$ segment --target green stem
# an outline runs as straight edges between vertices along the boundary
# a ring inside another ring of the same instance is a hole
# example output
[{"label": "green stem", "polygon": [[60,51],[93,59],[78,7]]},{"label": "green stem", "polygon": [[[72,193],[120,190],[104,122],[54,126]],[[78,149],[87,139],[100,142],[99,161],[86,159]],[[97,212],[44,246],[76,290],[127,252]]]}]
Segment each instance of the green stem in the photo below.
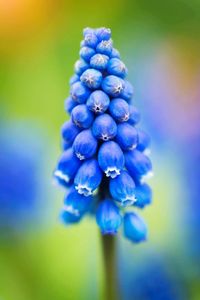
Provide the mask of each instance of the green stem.
[{"label": "green stem", "polygon": [[103,258],[104,262],[105,282],[105,300],[115,300],[119,299],[118,290],[117,278],[116,261],[116,239],[114,236],[108,235],[102,235],[102,242]]}]

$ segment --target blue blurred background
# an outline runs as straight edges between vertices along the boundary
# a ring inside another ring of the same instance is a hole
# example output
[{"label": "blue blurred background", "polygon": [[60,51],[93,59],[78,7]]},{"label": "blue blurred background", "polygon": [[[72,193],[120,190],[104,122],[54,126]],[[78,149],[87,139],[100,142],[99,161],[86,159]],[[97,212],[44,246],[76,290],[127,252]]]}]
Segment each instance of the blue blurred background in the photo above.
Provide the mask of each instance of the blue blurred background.
[{"label": "blue blurred background", "polygon": [[60,151],[60,126],[68,118],[64,111],[64,100],[69,92],[68,78],[73,74],[73,65],[78,57],[79,48],[83,27],[111,27],[115,47],[119,49],[123,60],[129,68],[129,79],[135,87],[135,95],[133,101],[141,110],[143,127],[152,135],[152,155],[155,177],[151,182],[154,190],[154,203],[142,212],[149,226],[149,241],[142,245],[132,245],[121,236],[118,237],[118,279],[121,290],[121,299],[157,300],[182,299],[200,299],[200,202],[199,198],[200,190],[199,180],[200,176],[200,100],[200,39],[200,2],[195,0],[187,1],[181,0],[162,2],[157,0],[123,1],[115,0],[96,2],[92,1],[36,0],[0,0],[0,61],[1,65],[0,84],[0,300],[104,299],[104,281],[101,248],[98,230],[93,219],[85,219],[80,225],[66,228],[58,222],[58,215],[64,192],[53,185],[51,175]]}]

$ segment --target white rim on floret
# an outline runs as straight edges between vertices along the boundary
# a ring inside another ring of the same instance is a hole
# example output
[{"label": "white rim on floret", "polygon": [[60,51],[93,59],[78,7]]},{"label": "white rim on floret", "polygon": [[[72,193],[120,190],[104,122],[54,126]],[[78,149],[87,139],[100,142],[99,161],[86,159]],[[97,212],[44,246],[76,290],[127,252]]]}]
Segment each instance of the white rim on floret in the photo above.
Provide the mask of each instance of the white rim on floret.
[{"label": "white rim on floret", "polygon": [[85,158],[85,156],[78,152],[74,153],[76,154],[77,158],[79,158],[79,160],[84,160]]},{"label": "white rim on floret", "polygon": [[137,144],[133,144],[132,146],[127,149],[129,150],[134,150],[137,146]]},{"label": "white rim on floret", "polygon": [[114,178],[118,176],[119,174],[120,176],[120,170],[115,167],[108,167],[105,171],[106,176],[109,177]]},{"label": "white rim on floret", "polygon": [[128,112],[127,114],[126,114],[121,118],[121,122],[125,122],[128,121],[130,116]]},{"label": "white rim on floret", "polygon": [[69,213],[74,215],[75,216],[79,217],[80,215],[80,211],[79,213],[78,209],[73,208],[72,205],[64,205],[63,208],[63,210],[67,211]]},{"label": "white rim on floret", "polygon": [[55,177],[59,178],[59,179],[63,180],[68,183],[70,181],[70,177],[66,174],[65,174],[61,171],[60,170],[56,170],[54,173]]},{"label": "white rim on floret", "polygon": [[77,193],[82,194],[87,197],[87,196],[92,195],[92,189],[86,185],[77,184],[79,185],[75,186],[75,189],[79,192]]},{"label": "white rim on floret", "polygon": [[101,104],[97,103],[95,103],[93,109],[94,112],[99,113],[103,111],[103,106],[102,108]]},{"label": "white rim on floret", "polygon": [[129,206],[136,202],[137,200],[135,196],[136,195],[130,195],[132,196],[127,195],[125,198],[121,199],[121,206],[125,207],[128,206]]},{"label": "white rim on floret", "polygon": [[146,148],[143,152],[146,156],[149,156],[151,153],[151,149],[150,148]]},{"label": "white rim on floret", "polygon": [[154,175],[153,171],[150,171],[148,172],[144,175],[142,176],[140,181],[142,182],[140,183],[143,183],[147,180],[152,178]]},{"label": "white rim on floret", "polygon": [[107,141],[111,138],[107,135],[109,134],[103,134],[102,132],[101,138],[102,140]]}]

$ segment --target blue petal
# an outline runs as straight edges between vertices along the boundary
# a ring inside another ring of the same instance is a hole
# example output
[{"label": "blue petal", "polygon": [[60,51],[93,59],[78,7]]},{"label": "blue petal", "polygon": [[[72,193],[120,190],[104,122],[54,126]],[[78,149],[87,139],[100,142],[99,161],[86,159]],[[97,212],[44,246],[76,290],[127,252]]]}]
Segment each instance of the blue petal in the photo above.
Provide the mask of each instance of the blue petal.
[{"label": "blue petal", "polygon": [[136,199],[136,203],[135,201],[134,206],[136,206],[140,208],[142,208],[151,203],[152,201],[152,191],[148,184],[141,184],[137,186],[136,185],[135,193]]},{"label": "blue petal", "polygon": [[69,121],[65,122],[61,128],[61,134],[66,143],[71,144],[72,144],[75,138],[80,132],[80,128],[79,128],[73,123],[71,119]]},{"label": "blue petal", "polygon": [[128,120],[129,118],[129,106],[127,102],[121,98],[114,98],[110,103],[109,107],[109,111],[112,116],[116,121],[120,122],[124,122]]},{"label": "blue petal", "polygon": [[128,81],[125,80],[124,83],[124,88],[121,94],[122,98],[123,98],[128,101],[130,101],[133,95],[133,91],[134,92],[132,84]]},{"label": "blue petal", "polygon": [[101,168],[105,173],[107,177],[115,178],[115,177],[119,175],[124,166],[124,156],[122,151],[118,144],[112,141],[110,141],[102,144],[99,150],[98,155],[98,161]]},{"label": "blue petal", "polygon": [[121,95],[124,89],[124,80],[118,77],[113,75],[108,75],[110,76],[106,76],[102,82],[102,89],[109,95],[113,97],[117,97]]},{"label": "blue petal", "polygon": [[145,178],[145,177],[149,177],[152,176],[152,165],[150,159],[145,155],[139,151],[137,150],[132,150],[134,151],[129,151],[125,153],[125,164],[127,169],[131,175],[134,179],[139,179],[143,182]]},{"label": "blue petal", "polygon": [[105,70],[108,64],[109,57],[105,55],[101,54],[95,54],[90,60],[90,64],[92,68],[99,70]]},{"label": "blue petal", "polygon": [[131,150],[137,147],[138,137],[137,131],[133,126],[127,123],[122,123],[118,125],[117,130],[116,140],[120,146],[123,150]]},{"label": "blue petal", "polygon": [[140,114],[137,108],[131,105],[130,104],[129,109],[130,113],[128,123],[133,124],[131,125],[136,125],[138,122],[139,124],[139,122],[141,118]]},{"label": "blue petal", "polygon": [[67,182],[67,183],[72,179],[73,179],[75,175],[81,164],[80,160],[77,158],[72,149],[73,148],[70,148],[63,152],[63,153],[61,156],[57,165],[57,167],[54,173],[54,176]]},{"label": "blue petal", "polygon": [[100,71],[93,69],[88,69],[81,75],[80,79],[82,83],[83,82],[88,88],[92,89],[96,89],[100,87],[102,80],[102,73]]},{"label": "blue petal", "polygon": [[120,214],[119,209],[114,203],[112,200],[106,199],[99,203],[96,214],[96,219],[98,226],[99,226],[102,233],[103,234],[116,234],[121,224],[122,220],[122,218]]},{"label": "blue petal", "polygon": [[117,126],[115,122],[111,116],[107,114],[104,114],[97,116],[93,123],[92,130],[93,134],[96,138],[101,139],[105,141],[107,141],[115,137],[115,136],[117,132]]},{"label": "blue petal", "polygon": [[95,32],[99,42],[103,40],[109,40],[111,37],[111,32],[110,28],[101,27],[101,28],[96,29]]},{"label": "blue petal", "polygon": [[121,171],[121,174],[114,178],[115,179],[110,179],[109,188],[111,194],[114,199],[121,203],[122,206],[126,206],[131,205],[135,202],[135,184],[133,180],[129,174],[125,171]]},{"label": "blue petal", "polygon": [[94,48],[96,47],[98,43],[98,39],[96,35],[96,34],[91,31],[92,32],[89,32],[85,34],[84,35],[84,45],[90,47]]},{"label": "blue petal", "polygon": [[97,91],[92,92],[89,98],[88,99],[86,105],[87,103],[88,108],[96,113],[102,113],[106,111],[109,105],[110,101],[110,100],[107,94],[100,90],[95,90]]},{"label": "blue petal", "polygon": [[83,29],[83,34],[84,38],[87,34],[95,34],[95,30],[94,29],[90,27],[87,27]]},{"label": "blue petal", "polygon": [[96,51],[99,53],[104,54],[110,56],[112,53],[113,46],[112,45],[112,40],[110,39],[108,40],[104,40],[99,43],[96,48]]},{"label": "blue petal", "polygon": [[82,59],[78,60],[77,60],[74,66],[74,70],[76,74],[80,76],[83,72],[89,68],[89,66],[87,62],[86,62]]},{"label": "blue petal", "polygon": [[132,212],[128,213],[126,213],[124,217],[124,234],[126,237],[127,238],[133,242],[136,243],[146,240],[147,236],[147,227],[142,218],[140,217],[136,214]]},{"label": "blue petal", "polygon": [[78,75],[76,74],[74,74],[70,79],[69,84],[72,85],[76,82],[80,80]]},{"label": "blue petal", "polygon": [[65,100],[64,104],[64,108],[66,112],[71,113],[71,112],[76,105],[78,104],[77,102],[73,100],[71,96],[70,96]]},{"label": "blue petal", "polygon": [[95,54],[95,50],[93,48],[87,47],[83,47],[81,48],[79,53],[81,58],[88,62],[90,62],[90,58]]},{"label": "blue petal", "polygon": [[96,153],[97,145],[98,145],[97,141],[93,135],[90,128],[89,130],[84,130],[77,135],[73,144],[73,149],[76,155],[80,160],[87,159],[91,157]]},{"label": "blue petal", "polygon": [[138,139],[137,150],[141,151],[142,152],[148,149],[149,149],[150,145],[150,138],[148,134],[144,131],[140,129],[138,129]]},{"label": "blue petal", "polygon": [[70,93],[73,99],[74,100],[78,102],[79,103],[85,103],[90,94],[90,90],[81,82],[80,81],[76,82],[71,86]]},{"label": "blue petal", "polygon": [[76,216],[67,212],[66,210],[62,209],[59,216],[60,221],[65,225],[69,225],[71,224],[78,223],[81,219],[81,217],[80,216]]},{"label": "blue petal", "polygon": [[80,127],[81,128],[89,128],[91,126],[94,119],[94,115],[93,114],[88,108],[85,104],[82,104],[78,105],[73,109],[71,114],[72,118],[72,120],[76,126]]},{"label": "blue petal", "polygon": [[112,49],[111,58],[120,58],[120,54],[118,50],[114,48]]},{"label": "blue petal", "polygon": [[90,195],[97,189],[101,182],[102,178],[102,172],[100,168],[96,159],[89,159],[82,164],[77,173],[74,180],[75,188],[77,189],[78,193],[83,194],[86,196]]},{"label": "blue petal", "polygon": [[127,69],[124,63],[118,58],[111,58],[108,63],[107,70],[109,74],[121,77],[122,78],[124,78],[127,74]]}]

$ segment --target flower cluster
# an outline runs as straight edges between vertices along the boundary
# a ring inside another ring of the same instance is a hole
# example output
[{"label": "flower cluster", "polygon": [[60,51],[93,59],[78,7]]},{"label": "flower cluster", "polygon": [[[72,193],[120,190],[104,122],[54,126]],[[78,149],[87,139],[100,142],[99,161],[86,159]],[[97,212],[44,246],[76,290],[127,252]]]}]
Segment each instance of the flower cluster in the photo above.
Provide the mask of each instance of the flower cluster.
[{"label": "flower cluster", "polygon": [[150,187],[143,181],[152,174],[152,164],[147,154],[149,149],[150,141],[149,136],[142,130],[136,127],[140,119],[140,115],[136,107],[130,104],[133,93],[133,86],[126,80],[127,68],[120,58],[120,54],[113,46],[110,28],[100,28],[96,29],[86,28],[83,32],[84,39],[81,43],[80,58],[75,64],[75,73],[70,80],[70,95],[65,102],[65,109],[70,115],[70,120],[64,123],[61,130],[63,141],[63,152],[58,162],[54,175],[59,183],[70,188],[65,197],[61,217],[65,224],[78,223],[86,213],[92,213],[96,215],[96,220],[102,234],[116,234],[123,221],[124,235],[133,242],[139,242],[146,239],[147,228],[141,217],[129,209],[135,207],[142,208],[151,202],[152,194]]}]

